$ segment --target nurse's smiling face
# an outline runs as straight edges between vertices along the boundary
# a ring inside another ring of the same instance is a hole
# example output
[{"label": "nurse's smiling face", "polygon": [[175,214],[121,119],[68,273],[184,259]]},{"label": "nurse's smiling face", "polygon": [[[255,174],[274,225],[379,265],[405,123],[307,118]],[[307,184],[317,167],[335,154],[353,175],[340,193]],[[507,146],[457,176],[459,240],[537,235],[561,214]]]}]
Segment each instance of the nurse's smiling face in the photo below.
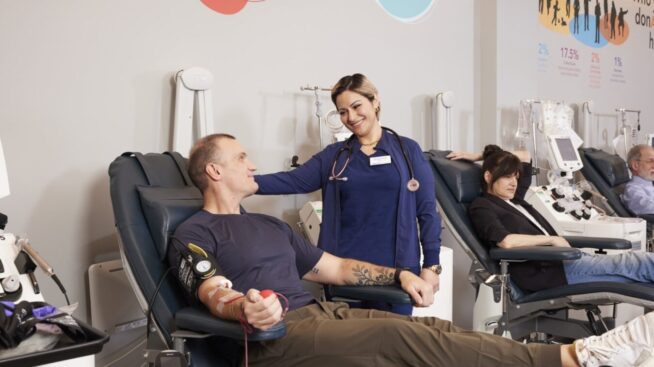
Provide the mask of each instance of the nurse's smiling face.
[{"label": "nurse's smiling face", "polygon": [[379,99],[375,97],[372,101],[363,95],[349,90],[347,90],[336,97],[336,106],[340,116],[341,120],[345,127],[358,137],[364,137],[369,135],[378,125],[377,113],[379,109]]}]

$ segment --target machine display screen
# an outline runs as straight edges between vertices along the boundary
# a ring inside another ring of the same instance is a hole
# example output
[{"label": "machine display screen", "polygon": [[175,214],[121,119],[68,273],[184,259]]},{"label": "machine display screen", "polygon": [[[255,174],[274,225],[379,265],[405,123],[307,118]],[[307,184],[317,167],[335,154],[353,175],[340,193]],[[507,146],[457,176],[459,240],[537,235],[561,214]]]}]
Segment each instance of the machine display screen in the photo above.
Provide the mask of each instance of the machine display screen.
[{"label": "machine display screen", "polygon": [[560,138],[562,139],[557,138],[556,141],[557,146],[563,160],[564,161],[577,161],[578,159],[574,148],[572,144],[571,139],[567,138]]}]

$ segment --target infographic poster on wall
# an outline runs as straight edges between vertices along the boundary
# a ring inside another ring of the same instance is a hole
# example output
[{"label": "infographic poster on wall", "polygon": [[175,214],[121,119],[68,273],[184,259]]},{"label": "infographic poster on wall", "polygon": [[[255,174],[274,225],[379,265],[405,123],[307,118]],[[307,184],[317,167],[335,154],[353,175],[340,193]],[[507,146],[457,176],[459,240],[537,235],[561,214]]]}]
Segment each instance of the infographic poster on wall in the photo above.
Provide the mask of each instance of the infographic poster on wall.
[{"label": "infographic poster on wall", "polygon": [[[377,4],[390,16],[395,19],[405,23],[415,23],[425,18],[433,7],[437,0],[375,0]],[[204,5],[210,9],[223,15],[233,15],[242,11],[248,3],[253,3],[262,2],[266,0],[200,0]],[[374,0],[367,0],[372,4]]]},{"label": "infographic poster on wall", "polygon": [[564,37],[539,41],[537,49],[537,71],[543,74],[560,76],[571,79],[580,79],[588,88],[598,89],[612,85],[627,85],[630,77],[637,77],[637,73],[629,73],[633,68],[633,56],[645,53],[645,57],[654,55],[654,37],[651,30],[654,16],[652,0],[538,0],[537,16],[540,26]]}]

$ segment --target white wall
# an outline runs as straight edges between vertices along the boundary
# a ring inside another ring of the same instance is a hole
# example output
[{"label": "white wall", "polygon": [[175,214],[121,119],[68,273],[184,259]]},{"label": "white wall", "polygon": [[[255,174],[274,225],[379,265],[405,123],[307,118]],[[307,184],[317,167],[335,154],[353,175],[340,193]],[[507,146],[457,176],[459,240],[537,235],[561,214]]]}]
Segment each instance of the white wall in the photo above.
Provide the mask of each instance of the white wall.
[{"label": "white wall", "polygon": [[[438,0],[430,14],[416,24],[404,24],[390,17],[372,0],[269,0],[249,3],[240,13],[228,17],[209,10],[199,1],[150,0],[132,1],[122,0],[106,1],[61,0],[54,2],[0,0],[0,81],[0,131],[10,172],[11,196],[0,200],[0,211],[10,216],[9,231],[30,236],[35,247],[49,260],[68,289],[71,299],[81,301],[80,318],[87,317],[86,270],[98,255],[117,249],[106,172],[109,163],[123,151],[159,152],[169,148],[173,97],[172,74],[182,67],[200,65],[214,72],[213,104],[216,130],[235,134],[249,150],[261,173],[285,169],[291,156],[298,153],[302,162],[319,149],[312,94],[299,91],[300,85],[330,86],[342,75],[360,72],[367,74],[381,91],[383,124],[417,140],[425,150],[431,148],[430,98],[439,91],[452,90],[455,94],[456,149],[478,149],[485,143],[502,143],[516,122],[518,101],[527,98],[546,98],[578,102],[593,99],[604,123],[615,121],[614,107],[642,109],[643,132],[654,132],[648,90],[654,78],[648,67],[652,59],[648,29],[633,25],[638,6],[652,15],[652,8],[625,0],[616,0],[616,5],[630,9],[626,19],[632,29],[629,41],[620,46],[607,46],[597,50],[603,63],[601,87],[590,87],[587,78],[569,78],[556,73],[561,47],[572,47],[585,58],[593,51],[569,36],[554,33],[538,23],[535,0]],[[455,323],[469,327],[472,292],[465,277],[470,262],[447,235],[443,243],[455,249]],[[249,210],[265,212],[295,223],[298,209],[309,196],[253,197],[244,204]],[[623,59],[625,84],[610,82],[610,62],[616,57]],[[549,44],[550,66],[547,72],[538,71],[538,43]],[[51,280],[40,279],[47,299],[57,305],[64,302]],[[590,67],[586,58],[577,65],[586,76]],[[332,106],[326,93],[322,99],[326,111]]]},{"label": "white wall", "polygon": [[[605,147],[607,138],[612,138],[619,118],[616,108],[641,110],[641,135],[654,132],[654,117],[649,90],[654,82],[654,75],[651,71],[651,64],[654,59],[654,44],[650,44],[650,37],[654,36],[651,28],[636,24],[635,17],[638,12],[653,16],[654,4],[629,0],[614,0],[617,11],[622,7],[628,11],[624,18],[629,34],[625,42],[619,45],[609,43],[603,47],[595,48],[581,42],[570,34],[558,33],[546,28],[539,20],[537,1],[512,0],[496,1],[497,10],[496,88],[497,102],[495,107],[498,118],[496,142],[507,142],[516,130],[518,101],[526,99],[548,99],[577,104],[590,100],[594,101],[596,115],[594,119],[595,139],[594,146]],[[590,30],[594,29],[593,14],[595,1],[590,1]],[[564,75],[562,67],[576,69],[576,76]],[[545,56],[538,55],[541,43],[547,48],[549,55]],[[580,12],[580,30],[583,30],[583,0]],[[564,49],[575,51],[580,56],[577,60]],[[627,123],[636,122],[635,115],[629,115]],[[592,63],[593,53],[600,59],[598,63]],[[565,7],[565,1],[559,0],[563,14]],[[593,64],[597,67],[598,74],[591,73]],[[603,0],[599,0],[603,16]],[[623,65],[616,65],[616,57]]]},{"label": "white wall", "polygon": [[[342,75],[360,72],[367,74],[380,90],[383,108],[382,122],[430,149],[430,99],[437,91],[452,90],[456,96],[454,118],[461,132],[456,149],[474,149],[477,136],[474,131],[474,1],[440,0],[424,21],[407,25],[389,17],[373,0],[270,0],[250,3],[239,13],[228,17],[209,10],[199,1],[149,0],[134,1],[36,0],[0,0],[0,78],[4,86],[0,92],[0,131],[10,172],[11,196],[0,201],[0,210],[10,216],[8,231],[29,235],[35,247],[49,260],[68,289],[71,299],[81,301],[80,318],[86,318],[86,270],[97,255],[117,249],[106,171],[110,162],[123,151],[159,152],[168,149],[173,97],[171,77],[181,67],[196,65],[206,67],[216,75],[213,96],[216,130],[237,135],[263,173],[281,170],[292,155],[299,154],[302,162],[319,149],[312,95],[298,91],[302,84],[329,86]],[[293,222],[304,197],[255,197],[245,202],[248,209],[268,213]],[[50,280],[41,280],[48,301],[62,305],[63,299]],[[325,107],[330,106],[328,95],[324,96]]]}]

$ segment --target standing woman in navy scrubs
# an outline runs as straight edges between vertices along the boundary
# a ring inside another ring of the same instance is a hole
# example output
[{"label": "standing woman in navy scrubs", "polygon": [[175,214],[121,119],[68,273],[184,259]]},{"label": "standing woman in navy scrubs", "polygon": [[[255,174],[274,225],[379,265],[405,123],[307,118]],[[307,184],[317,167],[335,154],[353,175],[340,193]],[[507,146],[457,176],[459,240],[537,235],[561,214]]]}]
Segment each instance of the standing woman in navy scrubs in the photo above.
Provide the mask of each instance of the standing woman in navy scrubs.
[{"label": "standing woman in navy scrubs", "polygon": [[[260,188],[257,193],[262,195],[306,193],[321,189],[323,201],[322,221],[318,246],[337,256],[358,259],[386,266],[406,269],[418,274],[438,291],[440,269],[440,218],[436,210],[433,174],[419,144],[380,125],[380,102],[377,89],[363,74],[354,74],[340,79],[332,89],[331,97],[340,115],[341,123],[354,134],[346,141],[332,144],[292,171],[254,176]],[[402,314],[412,314],[411,305],[393,305],[377,303],[364,303],[362,307],[388,310]],[[420,245],[425,260],[420,265]]]}]

